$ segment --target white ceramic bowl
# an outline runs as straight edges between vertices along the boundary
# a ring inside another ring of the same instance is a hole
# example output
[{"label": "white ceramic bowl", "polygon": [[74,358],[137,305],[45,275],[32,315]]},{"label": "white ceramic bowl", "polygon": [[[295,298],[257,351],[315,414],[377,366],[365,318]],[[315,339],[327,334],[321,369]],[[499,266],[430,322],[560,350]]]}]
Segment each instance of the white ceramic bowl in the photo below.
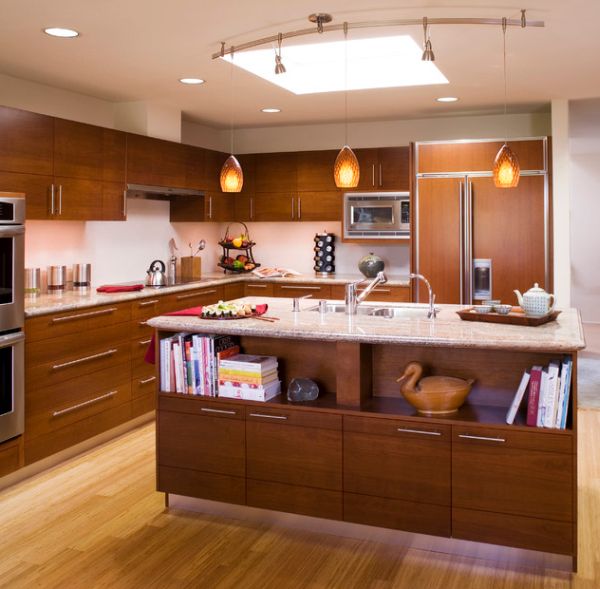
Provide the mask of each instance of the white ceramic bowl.
[{"label": "white ceramic bowl", "polygon": [[502,315],[506,315],[510,313],[512,309],[512,305],[506,304],[504,305],[496,305],[494,306],[495,312]]},{"label": "white ceramic bowl", "polygon": [[492,311],[492,307],[493,306],[484,304],[482,305],[476,305],[472,308],[474,309],[476,313],[483,314],[487,314],[491,312]]}]

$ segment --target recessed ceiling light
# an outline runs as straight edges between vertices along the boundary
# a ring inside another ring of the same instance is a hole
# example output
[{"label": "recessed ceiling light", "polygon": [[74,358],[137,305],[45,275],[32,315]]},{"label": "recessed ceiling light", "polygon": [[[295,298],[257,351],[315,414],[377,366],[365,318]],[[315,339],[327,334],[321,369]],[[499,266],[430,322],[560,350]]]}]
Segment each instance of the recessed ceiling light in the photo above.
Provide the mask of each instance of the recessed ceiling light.
[{"label": "recessed ceiling light", "polygon": [[179,81],[184,84],[193,85],[198,85],[202,84],[206,81],[205,80],[198,78],[183,78],[179,79]]},{"label": "recessed ceiling light", "polygon": [[281,109],[277,108],[263,108],[262,107],[261,112],[266,113],[277,113],[281,112]]},{"label": "recessed ceiling light", "polygon": [[446,103],[457,102],[459,99],[456,97],[448,96],[446,97],[440,97],[435,100],[439,102]]},{"label": "recessed ceiling light", "polygon": [[[346,86],[345,73],[345,56],[346,46],[344,41],[326,42],[283,47],[286,67],[286,74],[276,75],[273,66],[273,48],[235,52],[235,65],[296,94],[306,94],[350,90],[414,86],[449,83],[434,62],[422,62],[422,48],[408,35],[398,35],[393,37],[347,40],[347,65],[348,77]],[[231,62],[231,55],[221,58]]]},{"label": "recessed ceiling light", "polygon": [[43,29],[44,33],[54,37],[65,38],[74,38],[79,36],[80,34],[79,32],[73,29],[58,27],[51,27]]}]

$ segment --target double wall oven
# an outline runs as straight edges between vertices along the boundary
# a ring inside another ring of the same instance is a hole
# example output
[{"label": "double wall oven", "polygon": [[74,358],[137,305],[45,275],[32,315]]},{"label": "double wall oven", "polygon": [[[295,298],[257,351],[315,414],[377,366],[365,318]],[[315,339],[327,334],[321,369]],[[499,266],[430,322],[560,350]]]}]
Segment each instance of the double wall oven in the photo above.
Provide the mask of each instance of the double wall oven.
[{"label": "double wall oven", "polygon": [[0,192],[0,442],[22,434],[24,426],[24,285],[24,240],[25,202],[24,195]]}]

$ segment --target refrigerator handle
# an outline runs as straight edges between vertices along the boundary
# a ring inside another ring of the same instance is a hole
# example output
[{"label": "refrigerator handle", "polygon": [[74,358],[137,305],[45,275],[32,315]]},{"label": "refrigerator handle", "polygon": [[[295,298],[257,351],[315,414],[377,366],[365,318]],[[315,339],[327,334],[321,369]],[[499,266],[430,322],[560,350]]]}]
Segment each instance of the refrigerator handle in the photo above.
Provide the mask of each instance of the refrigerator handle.
[{"label": "refrigerator handle", "polygon": [[459,259],[460,267],[459,265],[460,279],[460,304],[465,304],[464,295],[464,284],[465,280],[464,267],[465,256],[464,247],[465,240],[464,229],[464,183],[460,181],[459,186],[459,242],[460,246]]},{"label": "refrigerator handle", "polygon": [[468,304],[473,304],[473,185],[471,181],[467,179],[466,206],[466,231],[467,237],[465,246],[466,248],[466,259],[465,264],[467,271],[466,275],[467,281],[467,292]]}]

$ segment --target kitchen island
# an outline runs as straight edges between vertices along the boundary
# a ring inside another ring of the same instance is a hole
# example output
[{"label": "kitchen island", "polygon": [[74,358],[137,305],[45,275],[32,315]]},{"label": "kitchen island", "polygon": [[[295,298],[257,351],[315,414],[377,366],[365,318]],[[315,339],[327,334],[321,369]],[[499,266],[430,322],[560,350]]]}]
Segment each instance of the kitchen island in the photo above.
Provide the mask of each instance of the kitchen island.
[{"label": "kitchen island", "polygon": [[[461,322],[454,306],[443,306],[435,320],[409,310],[405,319],[317,312],[314,303],[304,300],[300,312],[293,312],[291,299],[251,299],[247,302],[269,302],[268,315],[280,318],[270,323],[251,318],[234,321],[209,321],[194,317],[159,317],[149,320],[159,339],[180,331],[236,335],[244,352],[278,356],[283,392],[294,377],[307,377],[317,382],[321,392],[316,402],[288,403],[284,394],[265,403],[158,392],[157,419],[157,489],[175,497],[184,496],[395,529],[441,537],[475,541],[564,555],[576,566],[577,537],[576,412],[577,352],[585,346],[578,311],[564,310],[557,321],[537,328]],[[506,425],[506,415],[524,370],[564,357],[573,360],[573,379],[566,430],[526,426],[526,407],[521,407],[513,425]],[[421,416],[401,397],[396,381],[409,361],[420,361],[430,374],[448,375],[476,380],[465,406],[450,416]]]}]

